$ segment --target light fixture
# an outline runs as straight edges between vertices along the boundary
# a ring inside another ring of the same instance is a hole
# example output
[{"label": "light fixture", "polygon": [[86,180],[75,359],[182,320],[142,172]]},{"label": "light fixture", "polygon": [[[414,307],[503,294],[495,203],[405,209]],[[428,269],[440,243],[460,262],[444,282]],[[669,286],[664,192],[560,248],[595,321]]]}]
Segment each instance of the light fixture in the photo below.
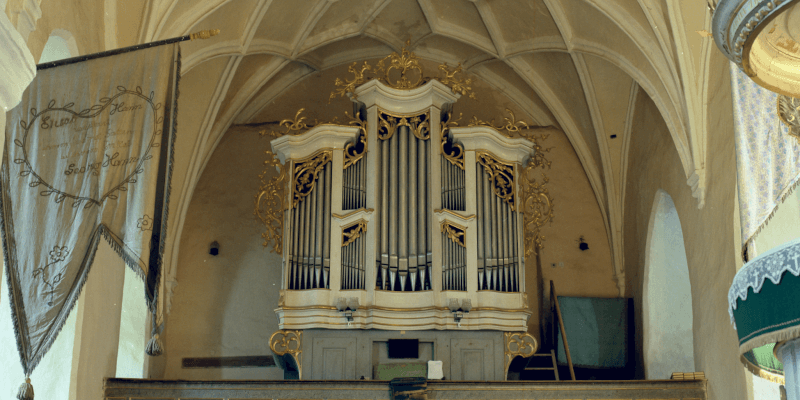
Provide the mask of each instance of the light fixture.
[{"label": "light fixture", "polygon": [[209,253],[210,255],[217,256],[219,253],[220,244],[216,241],[214,241],[210,244]]},{"label": "light fixture", "polygon": [[351,297],[348,299],[341,297],[337,299],[336,307],[338,311],[344,313],[348,326],[348,327],[352,326],[353,317],[353,313],[358,309],[359,305],[359,299],[356,297]]},{"label": "light fixture", "polygon": [[797,50],[797,42],[800,37],[796,28],[800,19],[800,6],[797,1],[769,0],[742,1],[738,0],[719,0],[712,17],[712,29],[715,42],[720,51],[747,74],[755,83],[772,91],[790,97],[800,97],[800,54]]},{"label": "light fixture", "polygon": [[588,243],[585,242],[583,237],[582,235],[579,239],[579,249],[582,251],[584,251],[589,249]]},{"label": "light fixture", "polygon": [[461,321],[463,318],[465,313],[469,313],[471,309],[471,299],[466,299],[458,300],[460,299],[450,298],[449,301],[448,307],[453,314],[455,322],[458,324],[458,327],[461,327]]}]

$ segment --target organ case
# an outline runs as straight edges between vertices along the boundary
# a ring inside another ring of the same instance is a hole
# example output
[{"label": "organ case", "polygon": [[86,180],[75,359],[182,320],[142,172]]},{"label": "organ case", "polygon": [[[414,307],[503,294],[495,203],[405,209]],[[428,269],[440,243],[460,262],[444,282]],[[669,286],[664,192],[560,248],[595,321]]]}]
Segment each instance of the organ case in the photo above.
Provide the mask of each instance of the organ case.
[{"label": "organ case", "polygon": [[[438,329],[526,331],[529,314],[525,286],[523,216],[519,207],[520,173],[534,152],[534,143],[522,138],[508,138],[490,126],[455,127],[450,110],[460,96],[436,79],[412,89],[400,89],[372,79],[354,89],[357,125],[320,124],[298,135],[287,135],[272,141],[272,149],[288,172],[287,209],[284,214],[282,289],[277,313],[281,329],[354,329],[417,330]],[[458,325],[448,307],[453,299],[472,307]],[[349,323],[336,306],[344,300],[356,308]]]}]

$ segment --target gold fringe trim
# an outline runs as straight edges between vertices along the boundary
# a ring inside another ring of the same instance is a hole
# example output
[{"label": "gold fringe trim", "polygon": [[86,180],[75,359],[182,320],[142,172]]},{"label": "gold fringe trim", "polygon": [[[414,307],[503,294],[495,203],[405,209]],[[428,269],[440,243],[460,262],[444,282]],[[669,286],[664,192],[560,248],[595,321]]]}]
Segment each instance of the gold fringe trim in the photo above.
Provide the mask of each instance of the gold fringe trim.
[{"label": "gold fringe trim", "polygon": [[754,349],[765,345],[794,339],[800,337],[800,326],[791,326],[780,330],[765,334],[760,335],[746,341],[739,346],[740,354],[743,354]]},{"label": "gold fringe trim", "polygon": [[741,355],[740,360],[747,370],[754,375],[767,380],[774,383],[781,384],[781,385],[785,384],[785,380],[784,376],[777,374],[769,372],[752,363],[743,356],[745,355]]},{"label": "gold fringe trim", "polygon": [[800,184],[800,173],[795,178],[793,183],[792,183],[784,190],[775,206],[767,217],[753,233],[742,243],[741,254],[742,259],[745,263],[752,259],[753,255],[748,256],[747,251],[748,247],[760,232],[766,227],[777,211],[780,206],[788,197],[792,195],[794,191]]}]

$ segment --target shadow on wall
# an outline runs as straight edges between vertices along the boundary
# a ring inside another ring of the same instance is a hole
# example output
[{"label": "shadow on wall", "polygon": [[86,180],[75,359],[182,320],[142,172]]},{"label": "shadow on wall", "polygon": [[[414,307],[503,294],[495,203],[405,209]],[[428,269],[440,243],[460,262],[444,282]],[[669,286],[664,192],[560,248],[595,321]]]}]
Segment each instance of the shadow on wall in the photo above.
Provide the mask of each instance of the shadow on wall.
[{"label": "shadow on wall", "polygon": [[672,372],[695,372],[693,346],[693,322],[691,288],[683,234],[679,217],[672,199],[665,191],[659,190],[656,194],[649,225],[645,259],[643,301],[644,366],[646,379],[669,379]]}]

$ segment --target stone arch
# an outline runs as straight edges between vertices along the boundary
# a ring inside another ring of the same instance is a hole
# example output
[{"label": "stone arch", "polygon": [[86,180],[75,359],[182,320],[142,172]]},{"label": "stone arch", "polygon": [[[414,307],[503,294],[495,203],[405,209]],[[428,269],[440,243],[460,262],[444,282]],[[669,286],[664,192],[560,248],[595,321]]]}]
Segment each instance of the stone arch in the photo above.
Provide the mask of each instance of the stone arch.
[{"label": "stone arch", "polygon": [[681,224],[673,199],[664,190],[659,190],[656,194],[651,213],[648,231],[644,271],[643,308],[644,366],[646,379],[669,379],[672,372],[691,372],[695,370],[693,343],[693,323],[691,286]]}]

